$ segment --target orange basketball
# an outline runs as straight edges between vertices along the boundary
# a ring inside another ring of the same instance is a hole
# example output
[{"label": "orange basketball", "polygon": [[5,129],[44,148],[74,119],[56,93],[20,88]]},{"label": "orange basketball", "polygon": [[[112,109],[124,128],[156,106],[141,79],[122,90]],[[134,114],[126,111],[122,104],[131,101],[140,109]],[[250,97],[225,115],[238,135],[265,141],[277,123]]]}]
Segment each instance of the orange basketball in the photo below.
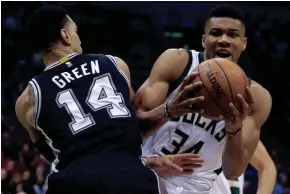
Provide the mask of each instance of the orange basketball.
[{"label": "orange basketball", "polygon": [[246,88],[249,85],[247,77],[244,71],[235,63],[229,60],[221,58],[215,58],[203,62],[196,68],[199,74],[199,76],[193,81],[195,82],[200,80],[203,84],[200,90],[198,91],[197,96],[201,95],[205,97],[205,102],[201,105],[204,110],[203,116],[207,117],[212,119],[217,118],[222,114],[226,116],[231,117],[232,115],[229,108],[229,103],[232,101],[239,111],[242,108],[237,106],[240,104],[238,103],[237,94],[241,94],[245,98],[246,92]]}]

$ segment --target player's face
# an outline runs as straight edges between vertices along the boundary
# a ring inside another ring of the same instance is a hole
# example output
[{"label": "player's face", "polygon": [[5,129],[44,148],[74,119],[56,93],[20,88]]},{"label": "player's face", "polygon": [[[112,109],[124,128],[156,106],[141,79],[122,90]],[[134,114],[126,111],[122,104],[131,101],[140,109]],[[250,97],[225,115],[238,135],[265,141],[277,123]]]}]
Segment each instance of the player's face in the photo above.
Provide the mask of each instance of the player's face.
[{"label": "player's face", "polygon": [[72,50],[72,51],[76,53],[81,54],[82,52],[81,42],[77,32],[77,26],[73,20],[68,16],[68,20],[64,28],[65,30],[65,40],[69,45],[69,46]]},{"label": "player's face", "polygon": [[205,49],[207,59],[219,57],[226,58],[233,61],[237,63],[242,51],[244,51],[246,47],[247,40],[245,36],[245,28],[241,21],[235,19],[229,18],[211,18],[207,23],[205,29],[205,34],[202,38],[202,44]]}]

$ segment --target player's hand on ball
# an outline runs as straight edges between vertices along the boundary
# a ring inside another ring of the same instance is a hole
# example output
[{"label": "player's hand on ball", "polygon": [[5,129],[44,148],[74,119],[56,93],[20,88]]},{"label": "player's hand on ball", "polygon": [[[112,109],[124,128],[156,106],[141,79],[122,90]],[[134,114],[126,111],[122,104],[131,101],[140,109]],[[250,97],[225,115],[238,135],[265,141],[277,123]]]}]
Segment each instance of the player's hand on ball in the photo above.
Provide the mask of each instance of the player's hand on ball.
[{"label": "player's hand on ball", "polygon": [[[185,77],[185,78],[178,89],[173,98],[167,102],[167,107],[169,115],[173,117],[177,117],[182,116],[186,114],[194,112],[199,113],[203,113],[203,109],[199,108],[198,104],[202,103],[205,99],[204,96],[195,96],[195,94],[200,88],[202,84],[202,82],[200,81],[193,83],[193,80],[198,76],[198,72],[194,72]],[[190,97],[188,97],[189,95],[190,93]]]},{"label": "player's hand on ball", "polygon": [[156,173],[160,176],[176,176],[182,174],[188,174],[192,173],[194,168],[198,168],[202,166],[203,161],[198,154],[175,154],[173,155],[168,155],[152,158],[147,158],[146,161],[148,167],[156,171]]},{"label": "player's hand on ball", "polygon": [[229,104],[229,106],[231,113],[232,116],[230,117],[225,115],[221,115],[221,120],[222,118],[225,122],[225,129],[227,132],[234,133],[237,131],[242,128],[244,119],[248,116],[250,109],[253,103],[253,96],[251,92],[249,87],[247,87],[246,90],[247,101],[243,98],[241,94],[238,94],[237,97],[239,105],[241,108],[240,112],[237,107],[232,103]]}]

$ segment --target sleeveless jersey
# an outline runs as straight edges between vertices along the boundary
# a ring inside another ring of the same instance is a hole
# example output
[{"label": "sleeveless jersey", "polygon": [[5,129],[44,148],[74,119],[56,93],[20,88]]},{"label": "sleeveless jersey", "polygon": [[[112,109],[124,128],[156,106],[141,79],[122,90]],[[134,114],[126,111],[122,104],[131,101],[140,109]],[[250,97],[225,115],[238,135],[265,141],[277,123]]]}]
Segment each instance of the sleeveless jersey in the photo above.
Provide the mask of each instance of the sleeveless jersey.
[{"label": "sleeveless jersey", "polygon": [[[195,169],[193,173],[189,175],[184,175],[161,178],[166,185],[166,187],[175,187],[180,186],[185,190],[200,193],[208,193],[212,186],[213,182],[222,171],[222,155],[226,140],[225,126],[223,121],[216,121],[205,118],[198,114],[191,113],[175,120],[171,120],[166,123],[152,136],[147,139],[143,144],[143,156],[151,156],[153,155],[158,156],[181,153],[192,153],[199,154],[204,161],[202,167]],[[167,100],[171,99],[185,76],[192,72],[203,60],[203,54],[193,50],[188,51],[189,57],[189,61],[185,69],[180,78],[170,85]]]},{"label": "sleeveless jersey", "polygon": [[[119,68],[112,56],[99,54],[72,54],[63,58],[58,62],[47,67],[44,72],[37,76],[29,82],[34,91],[35,97],[35,118],[34,123],[36,129],[43,133],[47,140],[47,142],[55,152],[57,165],[56,168],[63,168],[76,158],[86,154],[91,154],[109,152],[128,153],[137,157],[141,157],[141,148],[142,138],[141,133],[138,127],[138,121],[131,103],[127,77]],[[55,163],[51,166],[55,167]]]}]

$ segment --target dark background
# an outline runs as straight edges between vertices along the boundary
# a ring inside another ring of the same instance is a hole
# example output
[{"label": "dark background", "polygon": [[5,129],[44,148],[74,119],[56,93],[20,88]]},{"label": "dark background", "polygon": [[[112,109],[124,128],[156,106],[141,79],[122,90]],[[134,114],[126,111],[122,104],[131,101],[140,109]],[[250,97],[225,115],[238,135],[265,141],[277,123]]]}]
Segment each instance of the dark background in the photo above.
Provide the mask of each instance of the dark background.
[{"label": "dark background", "polygon": [[[219,2],[52,2],[64,6],[78,25],[80,37],[82,42],[84,52],[101,53],[115,55],[126,61],[131,70],[133,87],[136,91],[147,77],[154,62],[160,54],[168,48],[187,48],[202,51],[201,42],[206,14],[212,6]],[[42,194],[44,181],[49,170],[49,166],[32,146],[27,132],[20,125],[15,117],[14,107],[17,98],[26,86],[29,80],[44,69],[40,56],[35,53],[29,53],[24,43],[23,28],[32,11],[47,2],[1,2],[1,71],[1,103],[2,107],[1,118],[1,180],[2,186],[1,190],[3,194],[24,191],[29,194]],[[239,62],[247,74],[266,88],[271,93],[273,100],[272,112],[262,130],[261,139],[274,160],[278,170],[277,184],[275,188],[275,194],[285,193],[289,194],[290,162],[290,157],[289,153],[290,143],[289,133],[290,129],[290,80],[289,76],[290,38],[290,3],[286,2],[232,2],[245,11],[248,42],[247,50],[243,54]],[[250,166],[246,172],[245,194],[255,193],[257,185],[257,172]]]}]

